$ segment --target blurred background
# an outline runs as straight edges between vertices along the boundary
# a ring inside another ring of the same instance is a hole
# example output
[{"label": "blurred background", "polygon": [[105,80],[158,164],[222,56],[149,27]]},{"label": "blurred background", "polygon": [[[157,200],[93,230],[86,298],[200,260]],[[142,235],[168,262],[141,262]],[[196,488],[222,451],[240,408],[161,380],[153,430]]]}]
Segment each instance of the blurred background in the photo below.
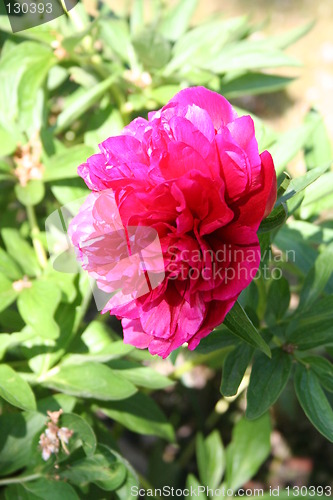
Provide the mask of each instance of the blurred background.
[{"label": "blurred background", "polygon": [[[254,33],[255,39],[269,35],[276,35],[307,23],[313,21],[314,25],[311,31],[302,39],[287,49],[287,53],[297,58],[303,63],[303,67],[283,69],[279,68],[278,73],[298,77],[295,81],[288,86],[286,91],[274,94],[274,100],[270,96],[248,97],[243,100],[244,106],[263,117],[279,131],[284,131],[299,124],[300,119],[312,105],[324,116],[326,126],[333,140],[333,38],[332,34],[333,26],[333,2],[329,0],[320,0],[316,2],[309,0],[234,0],[230,1],[216,0],[199,0],[198,7],[193,17],[193,23],[198,24],[208,18],[214,18],[215,13],[227,18],[242,15],[248,15],[251,21],[261,26],[260,33]],[[132,1],[107,0],[106,3],[116,12],[120,14],[131,8]],[[93,0],[84,0],[87,9],[95,9],[97,3]],[[177,2],[173,0],[164,0],[164,4],[168,6],[174,6]],[[146,13],[154,1],[145,0]]]}]

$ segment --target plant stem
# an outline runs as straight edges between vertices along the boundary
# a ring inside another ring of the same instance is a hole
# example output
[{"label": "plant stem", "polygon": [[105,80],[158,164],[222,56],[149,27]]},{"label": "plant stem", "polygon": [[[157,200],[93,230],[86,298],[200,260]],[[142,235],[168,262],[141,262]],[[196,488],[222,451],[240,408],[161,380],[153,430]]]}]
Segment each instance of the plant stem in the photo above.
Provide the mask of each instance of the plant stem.
[{"label": "plant stem", "polygon": [[87,279],[86,288],[84,292],[81,304],[78,309],[79,309],[78,313],[75,319],[75,322],[73,328],[73,336],[76,334],[83,320],[88,308],[89,307],[92,296],[92,290],[89,281],[88,277]]},{"label": "plant stem", "polygon": [[9,478],[0,479],[0,486],[3,486],[11,484],[19,484],[25,482],[34,481],[32,480],[38,479],[42,477],[42,474],[38,473],[34,474],[25,476],[21,476]]},{"label": "plant stem", "polygon": [[41,242],[38,237],[39,237],[40,232],[37,221],[35,212],[33,206],[26,206],[27,215],[31,230],[31,236],[33,244],[39,264],[44,269],[47,265],[47,256],[44,248]]}]

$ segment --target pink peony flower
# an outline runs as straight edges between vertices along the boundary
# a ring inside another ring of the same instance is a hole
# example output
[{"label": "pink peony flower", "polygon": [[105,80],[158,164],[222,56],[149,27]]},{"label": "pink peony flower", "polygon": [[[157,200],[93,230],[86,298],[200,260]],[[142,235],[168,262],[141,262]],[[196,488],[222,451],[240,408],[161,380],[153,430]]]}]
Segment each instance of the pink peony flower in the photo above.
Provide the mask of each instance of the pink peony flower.
[{"label": "pink peony flower", "polygon": [[[276,174],[271,156],[266,150],[259,155],[253,122],[250,116],[239,117],[225,97],[201,87],[182,90],[159,111],[150,113],[147,120],[138,117],[126,127],[120,136],[107,138],[100,146],[100,153],[92,156],[77,170],[92,192],[72,222],[69,231],[82,265],[96,280],[99,288],[111,292],[123,287],[125,300],[119,300],[116,295],[109,300],[104,309],[122,320],[125,342],[164,357],[187,341],[189,349],[194,349],[204,337],[222,322],[243,289],[247,287],[256,274],[260,260],[260,248],[257,235],[259,225],[272,209],[276,198]],[[135,265],[135,257],[151,243],[156,251],[150,253],[151,257],[140,259]],[[149,275],[150,283],[144,288],[140,277]],[[157,278],[152,286],[151,279],[154,274]],[[162,265],[158,258],[162,252]]]}]

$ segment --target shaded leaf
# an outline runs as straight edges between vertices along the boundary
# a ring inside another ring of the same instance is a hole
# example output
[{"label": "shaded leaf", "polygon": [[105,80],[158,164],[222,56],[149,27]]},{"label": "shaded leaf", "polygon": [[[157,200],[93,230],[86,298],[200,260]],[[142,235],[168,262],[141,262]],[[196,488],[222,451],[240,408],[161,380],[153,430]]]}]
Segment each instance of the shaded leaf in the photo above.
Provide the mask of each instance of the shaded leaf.
[{"label": "shaded leaf", "polygon": [[71,413],[63,413],[60,418],[61,427],[65,427],[69,429],[75,431],[69,441],[68,448],[71,453],[76,447],[82,446],[87,456],[91,456],[95,453],[97,444],[96,437],[92,428],[88,423],[88,422],[78,415]]},{"label": "shaded leaf", "polygon": [[23,486],[27,493],[31,493],[37,497],[37,498],[44,499],[50,496],[50,492],[52,492],[52,500],[78,500],[80,498],[71,485],[63,481],[42,478],[38,480],[31,482],[22,482]]},{"label": "shaded leaf", "polygon": [[234,348],[227,356],[223,366],[221,386],[220,391],[223,396],[234,396],[237,392],[253,354],[254,348],[247,344],[242,343]]},{"label": "shaded leaf", "polygon": [[289,342],[297,346],[301,350],[306,350],[317,346],[330,344],[333,343],[333,331],[332,327],[333,313],[333,296],[329,296],[314,304],[311,311],[301,312],[299,317],[292,318],[287,327],[286,334]]},{"label": "shaded leaf", "polygon": [[141,434],[154,435],[161,437],[169,441],[174,441],[174,431],[171,425],[167,420],[164,414],[153,400],[142,392],[137,393],[124,401],[115,402],[107,406],[103,406],[101,409],[106,415],[115,420],[134,432]]},{"label": "shaded leaf", "polygon": [[174,381],[156,371],[152,367],[144,366],[138,363],[130,361],[124,360],[116,360],[108,363],[115,373],[117,373],[131,382],[136,385],[141,387],[145,387],[151,389],[162,389],[170,386],[174,384]]},{"label": "shaded leaf", "polygon": [[4,241],[7,250],[9,254],[19,265],[23,272],[29,276],[35,276],[40,274],[40,268],[33,248],[29,245],[27,241],[22,238],[20,234],[16,229],[12,228],[2,228],[1,231],[1,235]]},{"label": "shaded leaf", "polygon": [[58,337],[60,332],[59,327],[53,317],[61,299],[61,291],[52,282],[44,280],[39,280],[37,281],[33,281],[30,288],[24,288],[20,293],[18,297],[17,304],[20,313],[25,322],[39,335],[44,338],[50,339],[54,339]]},{"label": "shaded leaf", "polygon": [[284,315],[287,311],[289,306],[290,300],[291,295],[290,294],[289,282],[282,276],[281,278],[276,280],[272,280],[269,289],[267,299],[267,303],[265,315],[265,319],[268,324],[272,324],[282,319]]},{"label": "shaded leaf", "polygon": [[77,177],[77,169],[80,164],[86,161],[87,158],[93,154],[93,149],[84,145],[77,145],[57,154],[46,160],[45,165],[44,180],[48,182],[52,181]]},{"label": "shaded leaf", "polygon": [[9,306],[16,300],[18,293],[13,287],[12,282],[8,279],[2,274],[0,274],[0,311],[4,310]]},{"label": "shaded leaf", "polygon": [[39,180],[30,180],[25,187],[18,184],[15,185],[15,192],[18,199],[23,205],[27,206],[31,206],[36,205],[41,202],[44,196],[45,192],[44,184]]},{"label": "shaded leaf", "polygon": [[75,99],[72,99],[70,104],[60,113],[57,119],[56,127],[54,133],[58,134],[67,128],[76,120],[89,110],[89,108],[99,101],[105,94],[115,81],[118,76],[113,75],[82,93],[80,92]]},{"label": "shaded leaf", "polygon": [[231,444],[227,447],[226,464],[226,481],[227,487],[236,490],[254,476],[261,465],[269,455],[270,451],[270,437],[271,427],[269,414],[265,414],[258,419],[253,421],[249,421],[243,418],[233,427]]},{"label": "shaded leaf", "polygon": [[333,442],[333,411],[324,392],[321,387],[317,377],[313,372],[302,365],[297,365],[294,378],[295,391],[300,404],[305,414],[317,430],[326,437],[329,441]]},{"label": "shaded leaf", "polygon": [[292,363],[291,357],[280,348],[272,349],[272,359],[268,359],[266,356],[259,353],[254,362],[252,369],[249,386],[247,392],[247,403],[246,416],[250,419],[255,419],[259,417],[264,413],[275,403],[285,386],[288,380],[290,374]]},{"label": "shaded leaf", "polygon": [[312,372],[316,375],[320,382],[323,387],[328,391],[333,392],[333,364],[327,359],[321,356],[311,355],[313,356],[306,356],[301,358],[301,361],[309,365]]},{"label": "shaded leaf", "polygon": [[172,41],[176,41],[186,32],[191,18],[198,4],[198,0],[179,0],[177,4],[173,8],[169,8],[167,14],[164,18],[160,24],[158,28],[161,34],[166,38]]},{"label": "shaded leaf", "polygon": [[14,406],[18,407],[25,410],[36,410],[36,403],[34,395],[28,383],[17,373],[9,366],[1,363],[0,368],[0,396]]},{"label": "shaded leaf", "polygon": [[116,489],[124,482],[126,475],[126,470],[123,464],[114,458],[111,453],[104,452],[104,448],[100,447],[98,451],[95,455],[77,460],[72,463],[67,465],[66,469],[59,471],[59,475],[62,479],[69,480],[72,484],[80,486],[87,484],[92,483],[107,491],[111,491]]},{"label": "shaded leaf", "polygon": [[128,398],[136,392],[135,386],[124,378],[116,374],[108,367],[99,363],[87,362],[82,365],[62,366],[57,369],[56,373],[51,373],[48,377],[43,380],[43,384],[49,387],[57,389],[66,394],[88,398],[93,398],[103,400],[116,400]]},{"label": "shaded leaf", "polygon": [[225,455],[223,446],[219,432],[215,429],[208,437],[204,438],[202,434],[197,434],[196,443],[196,452],[199,474],[201,484],[213,489],[217,488],[221,481],[225,467]]},{"label": "shaded leaf", "polygon": [[232,331],[232,333],[240,338],[252,346],[258,348],[264,352],[269,358],[271,354],[269,347],[258,332],[251,321],[237,300],[235,304],[224,320],[224,325]]},{"label": "shaded leaf", "polygon": [[228,98],[236,98],[245,95],[254,95],[272,92],[277,92],[285,87],[295,79],[292,78],[262,73],[249,72],[231,79],[227,78],[225,82],[222,81],[221,90],[223,95]]},{"label": "shaded leaf", "polygon": [[272,231],[277,229],[282,226],[285,222],[288,216],[288,211],[287,207],[285,203],[280,203],[282,204],[273,209],[269,216],[266,217],[261,223],[258,230],[259,234]]}]

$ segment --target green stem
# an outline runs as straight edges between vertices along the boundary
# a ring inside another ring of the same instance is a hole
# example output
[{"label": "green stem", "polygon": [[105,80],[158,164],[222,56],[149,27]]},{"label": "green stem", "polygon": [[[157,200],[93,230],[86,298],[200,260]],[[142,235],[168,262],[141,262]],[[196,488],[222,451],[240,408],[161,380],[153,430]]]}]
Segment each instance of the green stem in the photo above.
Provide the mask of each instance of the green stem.
[{"label": "green stem", "polygon": [[[60,0],[64,11],[71,20],[77,31],[84,31],[85,27],[85,26],[81,19],[75,10],[75,7],[70,8],[68,11],[65,3],[64,0]],[[69,2],[69,8],[70,6],[70,0]]]},{"label": "green stem", "polygon": [[47,256],[44,248],[39,238],[40,232],[37,221],[35,212],[33,206],[26,206],[27,215],[29,223],[31,230],[31,236],[33,244],[39,264],[44,269],[47,265]]},{"label": "green stem", "polygon": [[38,473],[26,476],[21,476],[9,478],[0,479],[0,486],[3,486],[13,484],[19,484],[25,482],[34,481],[32,480],[38,479],[42,477],[42,474]]},{"label": "green stem", "polygon": [[83,297],[81,304],[78,309],[79,309],[78,313],[75,319],[75,322],[73,328],[73,336],[76,334],[83,320],[88,308],[89,307],[92,296],[92,290],[88,278],[87,280],[86,289],[84,294]]}]

